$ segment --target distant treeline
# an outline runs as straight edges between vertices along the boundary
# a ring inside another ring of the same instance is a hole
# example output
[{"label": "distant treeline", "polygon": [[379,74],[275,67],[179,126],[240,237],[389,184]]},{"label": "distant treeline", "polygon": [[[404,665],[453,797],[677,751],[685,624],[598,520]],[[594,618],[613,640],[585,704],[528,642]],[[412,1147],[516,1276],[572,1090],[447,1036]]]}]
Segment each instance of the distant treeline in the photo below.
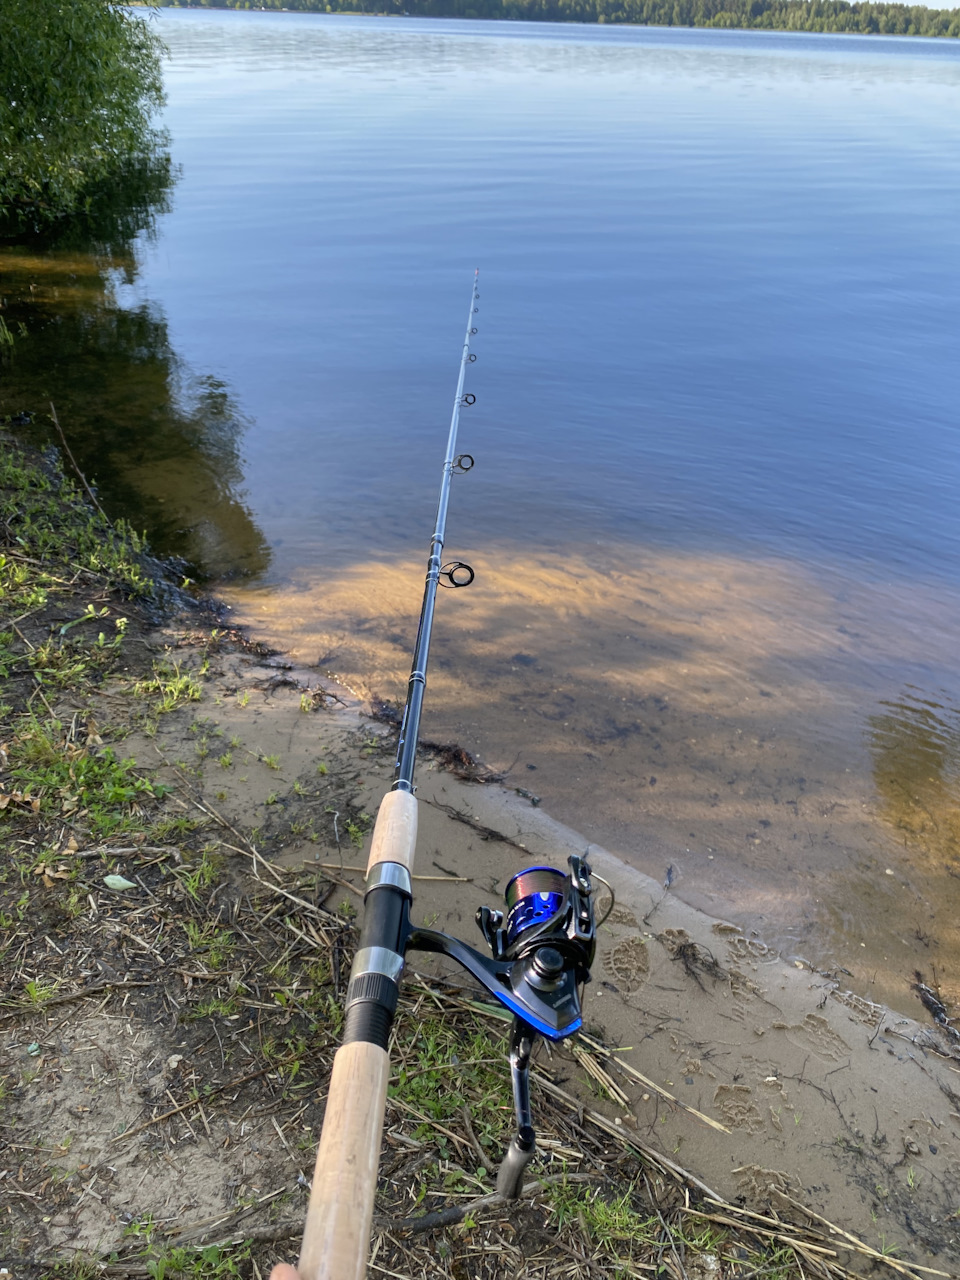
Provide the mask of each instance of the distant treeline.
[{"label": "distant treeline", "polygon": [[916,5],[878,2],[846,3],[842,0],[385,0],[160,0],[176,7],[194,7],[323,12],[403,13],[418,16],[697,27],[710,28],[748,28],[791,31],[960,38],[960,9],[938,10]]}]

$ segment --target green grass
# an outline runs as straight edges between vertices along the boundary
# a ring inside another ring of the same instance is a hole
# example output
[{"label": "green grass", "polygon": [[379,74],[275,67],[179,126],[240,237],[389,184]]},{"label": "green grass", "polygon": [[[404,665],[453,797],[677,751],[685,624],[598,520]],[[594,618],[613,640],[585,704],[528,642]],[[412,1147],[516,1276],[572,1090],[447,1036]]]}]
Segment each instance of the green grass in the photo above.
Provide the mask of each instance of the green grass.
[{"label": "green grass", "polygon": [[[188,1247],[170,1247],[153,1241],[157,1226],[150,1215],[145,1215],[129,1225],[123,1233],[130,1242],[142,1242],[143,1249],[131,1256],[137,1265],[136,1274],[145,1274],[152,1280],[230,1280],[251,1275],[250,1262],[254,1247],[249,1241],[237,1244]],[[103,1259],[81,1256],[51,1262],[47,1275],[58,1280],[95,1280],[103,1274]],[[124,1258],[131,1259],[125,1252]]]},{"label": "green grass", "polygon": [[372,826],[373,821],[369,814],[362,812],[355,818],[345,822],[344,829],[352,844],[358,848],[362,848],[366,834]]},{"label": "green grass", "polygon": [[470,1106],[476,1136],[483,1150],[490,1152],[490,1169],[495,1167],[513,1125],[513,1116],[505,1037],[478,1021],[472,1032],[465,1033],[463,1025],[451,1026],[448,1020],[426,1013],[417,1020],[405,1019],[398,1022],[397,1069],[389,1093],[414,1107],[428,1119],[414,1130],[414,1138],[435,1140],[444,1155],[448,1140],[434,1129],[431,1121],[454,1127],[462,1124],[463,1107]]},{"label": "green grass", "polygon": [[[9,909],[0,909],[0,930],[5,932],[13,930],[15,925],[21,922],[25,916],[30,903],[30,894],[27,889],[20,893],[15,902],[11,900]],[[14,863],[0,870],[0,885],[4,885],[16,877],[19,870],[22,883],[22,868],[18,868],[18,864]],[[6,954],[6,948],[0,944],[0,957]]]},{"label": "green grass", "polygon": [[[166,789],[137,773],[132,760],[123,758],[93,729],[83,730],[81,717],[69,724],[52,713],[52,699],[67,690],[76,701],[93,692],[116,663],[126,641],[128,620],[118,609],[119,597],[155,597],[157,588],[143,566],[143,540],[123,521],[113,524],[89,505],[78,489],[52,462],[34,463],[13,440],[0,440],[0,519],[6,527],[7,546],[0,555],[0,610],[13,621],[0,635],[0,677],[11,681],[11,702],[0,707],[0,734],[8,752],[7,778],[35,803],[40,826],[64,819],[99,838],[128,827],[146,803],[160,798]],[[51,604],[59,611],[52,626],[33,616]],[[13,816],[9,808],[0,813],[0,834]],[[9,899],[3,909],[11,915]]]},{"label": "green grass", "polygon": [[[14,643],[14,633],[10,631],[0,632],[0,678],[5,678],[10,672],[15,664],[22,659],[17,653]],[[0,573],[2,573],[2,564],[0,564]],[[4,557],[0,557],[1,562]]]},{"label": "green grass", "polygon": [[[121,648],[127,625],[127,619],[119,616],[113,623],[113,635],[108,639],[106,631],[100,631],[94,641],[88,643],[79,637],[65,638],[65,631],[75,623],[68,624],[24,656],[24,660],[40,685],[55,691],[80,688],[92,682],[98,682],[112,666],[114,655]],[[88,614],[74,622],[89,621]]]},{"label": "green grass", "polygon": [[182,671],[179,663],[155,662],[151,677],[138,681],[135,686],[135,692],[147,700],[152,710],[158,714],[164,714],[187,702],[198,701],[202,695],[202,687],[197,679],[189,672]]},{"label": "green grass", "polygon": [[144,1256],[144,1264],[151,1280],[224,1280],[249,1274],[249,1267],[244,1265],[250,1259],[252,1246],[248,1244],[223,1246],[215,1245],[192,1249],[183,1247],[164,1249],[148,1248]]},{"label": "green grass", "polygon": [[139,775],[132,759],[119,759],[111,747],[98,747],[77,741],[58,719],[39,719],[28,713],[15,725],[9,773],[28,794],[40,802],[39,812],[49,818],[56,815],[81,817],[94,834],[103,836],[124,828],[131,820],[130,806],[137,800],[162,798],[168,788]]},{"label": "green grass", "polygon": [[210,889],[222,875],[224,858],[216,850],[216,846],[207,846],[189,862],[175,869],[175,874],[192,900],[199,900],[201,893]]},{"label": "green grass", "polygon": [[547,1193],[553,1220],[559,1230],[573,1222],[586,1231],[596,1246],[615,1251],[628,1241],[642,1247],[654,1245],[662,1232],[660,1219],[637,1211],[633,1206],[634,1192],[632,1187],[609,1199],[603,1196],[598,1188],[565,1182],[550,1187]]},{"label": "green grass", "polygon": [[153,596],[154,586],[143,566],[144,541],[124,520],[111,523],[87,503],[79,488],[52,464],[44,470],[34,465],[12,444],[5,440],[0,448],[0,518],[12,529],[17,546],[0,556],[0,604],[13,615],[42,607],[58,586],[62,586],[81,569],[104,576],[111,586],[130,596]]},{"label": "green grass", "polygon": [[[695,1219],[685,1218],[668,1229],[663,1218],[651,1212],[639,1183],[634,1183],[611,1194],[602,1187],[564,1181],[543,1187],[552,1222],[559,1233],[566,1228],[578,1228],[594,1248],[606,1254],[608,1273],[612,1277],[636,1275],[629,1263],[663,1252],[669,1256],[675,1250],[692,1272],[700,1273],[696,1263],[697,1257],[710,1256],[715,1260],[725,1257],[732,1242],[730,1232],[709,1222],[698,1223]],[[759,1268],[768,1280],[785,1280],[798,1276],[796,1260],[792,1249],[773,1246],[768,1253],[746,1254],[738,1247],[745,1270],[756,1275]]]},{"label": "green grass", "polygon": [[52,999],[56,996],[60,986],[59,981],[29,980],[24,987],[24,1003],[34,1011],[40,1011]]},{"label": "green grass", "polygon": [[209,1017],[230,1017],[238,1013],[242,1006],[242,998],[237,993],[226,997],[214,996],[205,997],[184,1014],[185,1020],[194,1021]]},{"label": "green grass", "polygon": [[209,921],[202,924],[188,918],[183,924],[191,949],[205,953],[205,958],[214,969],[219,969],[228,964],[236,948],[236,940],[228,928],[218,926]]},{"label": "green grass", "polygon": [[155,824],[150,833],[154,842],[158,844],[181,841],[198,829],[203,824],[200,820],[179,816],[164,818]]}]

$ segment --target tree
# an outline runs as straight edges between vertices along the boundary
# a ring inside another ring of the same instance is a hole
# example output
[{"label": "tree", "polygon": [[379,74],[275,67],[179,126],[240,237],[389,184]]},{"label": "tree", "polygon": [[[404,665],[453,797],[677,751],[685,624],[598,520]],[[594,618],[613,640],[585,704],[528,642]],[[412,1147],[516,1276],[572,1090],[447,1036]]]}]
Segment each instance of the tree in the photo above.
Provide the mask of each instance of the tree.
[{"label": "tree", "polygon": [[115,181],[122,182],[131,168],[141,171],[157,155],[165,136],[153,127],[152,118],[163,102],[160,41],[144,19],[105,0],[0,0],[0,223],[7,233],[43,229],[83,210],[93,196]]}]

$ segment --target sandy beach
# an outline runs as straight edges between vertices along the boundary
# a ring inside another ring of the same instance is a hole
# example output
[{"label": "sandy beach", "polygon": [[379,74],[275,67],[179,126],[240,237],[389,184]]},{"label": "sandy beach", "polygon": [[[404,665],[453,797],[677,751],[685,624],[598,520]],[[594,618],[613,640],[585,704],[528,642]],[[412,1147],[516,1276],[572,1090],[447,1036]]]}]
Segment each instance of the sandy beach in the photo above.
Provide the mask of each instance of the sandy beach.
[{"label": "sandy beach", "polygon": [[[644,876],[502,785],[463,781],[428,754],[417,775],[420,823],[413,918],[483,946],[472,919],[478,905],[499,905],[507,879],[530,862],[565,866],[568,855],[587,851],[593,868],[614,888],[617,902],[601,932],[594,978],[585,995],[586,1028],[618,1048],[610,1066],[629,1102],[610,1113],[728,1201],[760,1210],[819,1215],[885,1253],[960,1274],[960,1040],[949,1028],[897,1014],[847,991],[835,977],[783,959],[755,936],[684,904],[669,887]],[[317,778],[318,762],[350,793],[352,808],[372,817],[389,784],[394,737],[389,729],[363,716],[357,707],[329,703],[321,715],[303,715],[303,691],[322,687],[314,671],[250,669],[250,658],[224,657],[213,688],[194,717],[221,741],[242,739],[251,764],[223,769],[212,754],[203,761],[203,791],[229,820],[268,841],[278,862],[308,868],[338,858],[342,882],[361,888],[368,834],[350,842],[342,816],[334,832],[334,808],[296,794]],[[169,767],[197,740],[183,716],[162,721],[155,739],[132,743],[139,760]],[[410,955],[408,968],[428,972],[433,958]],[[647,1080],[616,1070],[620,1061]]]}]

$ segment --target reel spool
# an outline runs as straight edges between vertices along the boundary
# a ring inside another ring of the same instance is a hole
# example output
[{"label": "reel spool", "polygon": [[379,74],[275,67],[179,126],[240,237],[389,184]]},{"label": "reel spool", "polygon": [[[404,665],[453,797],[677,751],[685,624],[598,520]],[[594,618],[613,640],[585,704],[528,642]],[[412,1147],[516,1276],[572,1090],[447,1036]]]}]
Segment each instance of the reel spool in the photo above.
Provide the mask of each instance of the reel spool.
[{"label": "reel spool", "polygon": [[556,917],[563,909],[567,895],[568,877],[553,867],[529,867],[516,874],[507,885],[504,895],[507,907],[506,930],[506,949],[508,954],[519,954],[524,949],[524,941],[532,929],[539,932],[540,926]]}]

